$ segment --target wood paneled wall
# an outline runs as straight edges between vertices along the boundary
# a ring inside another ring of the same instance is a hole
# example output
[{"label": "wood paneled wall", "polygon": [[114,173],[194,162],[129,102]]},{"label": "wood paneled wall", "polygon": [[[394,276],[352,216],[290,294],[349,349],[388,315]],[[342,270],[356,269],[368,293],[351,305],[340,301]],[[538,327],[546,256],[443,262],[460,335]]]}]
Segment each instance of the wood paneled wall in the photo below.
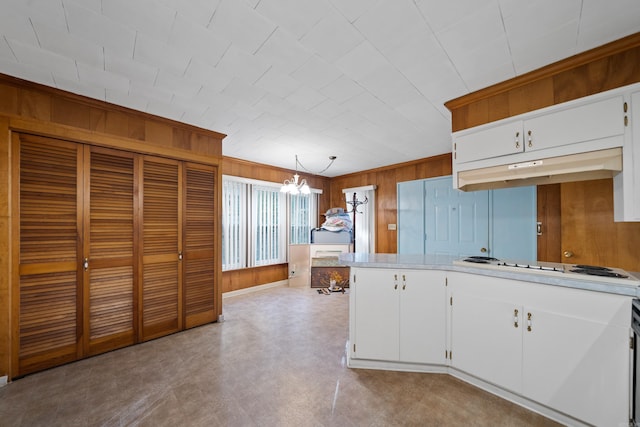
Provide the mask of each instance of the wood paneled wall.
[{"label": "wood paneled wall", "polygon": [[451,153],[441,155],[400,164],[337,177],[331,179],[331,207],[346,207],[342,189],[371,185],[376,185],[376,205],[375,209],[376,221],[376,253],[397,253],[397,230],[388,230],[388,224],[397,224],[397,183],[400,182],[448,175],[452,173]]},{"label": "wood paneled wall", "polygon": [[449,101],[445,104],[452,114],[452,131],[457,131],[564,102],[634,83],[640,82],[640,32],[633,35],[574,56],[509,80]]},{"label": "wood paneled wall", "polygon": [[[0,269],[3,273],[0,277],[0,377],[11,373],[11,330],[13,326],[11,320],[13,294],[11,279],[14,270],[11,261],[12,242],[11,237],[11,210],[10,187],[17,176],[10,166],[12,132],[21,132],[130,151],[219,166],[222,161],[222,140],[225,135],[150,115],[0,74]],[[221,293],[218,285],[217,310],[221,314]],[[220,253],[221,242],[219,230],[216,245]],[[216,283],[221,284],[221,272],[216,272]],[[218,188],[218,212],[221,208],[220,200],[221,187]],[[218,167],[218,174],[220,179],[222,167]]]},{"label": "wood paneled wall", "polygon": [[[512,79],[450,101],[445,104],[452,111],[452,131],[457,131],[564,102],[634,83],[640,82],[640,32]],[[538,186],[538,221],[543,222],[543,235],[538,237],[538,260],[561,262],[563,232],[566,240],[575,240],[561,226],[561,191],[577,188],[562,185]],[[596,223],[589,227],[606,227],[616,239],[610,239],[612,247],[603,247],[598,251],[615,251],[640,247],[640,223],[614,223],[611,209],[605,216],[610,219],[608,224]],[[615,265],[633,271],[640,270],[640,259],[636,255],[635,262]],[[595,252],[586,255],[595,265],[603,255]],[[613,188],[612,181],[608,187],[611,191],[601,197],[612,198]],[[600,229],[580,231],[600,234]],[[589,186],[588,180],[577,186]],[[584,197],[589,197],[589,191],[583,191]]]},{"label": "wood paneled wall", "polygon": [[[288,279],[288,264],[282,264],[222,272],[222,292],[226,292],[244,289],[259,285],[276,282]],[[229,157],[223,157],[222,170],[223,175],[234,176],[279,183],[291,178],[295,171]],[[326,212],[329,206],[330,194],[329,178],[303,173],[299,174],[306,180],[310,187],[322,190],[319,206],[319,213]],[[319,224],[324,220],[319,218]]]}]

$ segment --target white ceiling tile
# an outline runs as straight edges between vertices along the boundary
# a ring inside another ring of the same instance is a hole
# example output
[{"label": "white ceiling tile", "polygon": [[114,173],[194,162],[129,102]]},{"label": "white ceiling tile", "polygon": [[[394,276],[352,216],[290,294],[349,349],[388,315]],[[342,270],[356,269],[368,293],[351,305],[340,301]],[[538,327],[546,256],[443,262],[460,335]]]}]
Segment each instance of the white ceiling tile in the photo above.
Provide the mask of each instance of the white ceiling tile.
[{"label": "white ceiling tile", "polygon": [[357,81],[367,76],[377,69],[389,65],[388,60],[376,49],[372,46],[370,42],[365,40],[344,55],[335,62],[336,66],[347,76]]},{"label": "white ceiling tile", "polygon": [[216,35],[209,29],[195,22],[188,20],[179,14],[176,18],[169,37],[168,44],[189,54],[190,56],[195,57],[204,62],[215,65],[219,62],[223,55],[230,46],[231,42],[225,38]]},{"label": "white ceiling tile", "polygon": [[[61,0],[66,10],[69,4],[74,4],[82,6],[84,8],[89,9],[97,13],[101,13],[102,9],[102,0]],[[44,1],[49,1],[47,0],[41,0]]]},{"label": "white ceiling tile", "polygon": [[66,28],[67,24],[62,0],[30,0],[22,3],[24,7],[28,7],[28,12],[32,19],[43,21],[48,23],[49,27]]},{"label": "white ceiling tile", "polygon": [[0,41],[0,59],[4,59],[5,61],[16,62],[17,60],[7,42],[5,38],[1,36]]},{"label": "white ceiling tile", "polygon": [[311,112],[320,116],[327,119],[331,119],[336,116],[341,114],[347,110],[345,107],[341,105],[330,99],[326,99],[315,106],[311,110]]},{"label": "white ceiling tile", "polygon": [[300,82],[286,74],[280,72],[273,68],[271,68],[256,81],[255,85],[263,89],[268,92],[281,98],[285,98],[296,90],[301,86]]},{"label": "white ceiling tile", "polygon": [[[177,17],[183,18],[198,25],[206,27],[210,22],[220,1],[221,0],[191,0],[187,1],[181,0],[158,0],[158,2],[177,12]],[[95,0],[99,2],[103,0]]]},{"label": "white ceiling tile", "polygon": [[329,0],[333,5],[348,21],[352,23],[367,12],[370,9],[376,5],[380,0]]},{"label": "white ceiling tile", "polygon": [[333,62],[362,42],[363,38],[361,34],[342,16],[335,12],[325,17],[301,39],[302,44],[308,47],[329,62]]},{"label": "white ceiling tile", "polygon": [[329,64],[317,55],[312,57],[303,65],[297,70],[291,74],[293,78],[310,87],[317,90],[327,85],[338,78],[342,73],[335,67]]},{"label": "white ceiling tile", "polygon": [[148,100],[144,98],[140,98],[135,96],[130,95],[128,92],[121,92],[114,90],[106,89],[106,102],[122,106],[133,109],[139,111],[146,111],[148,102]]},{"label": "white ceiling tile", "polygon": [[216,67],[224,75],[229,75],[250,82],[256,82],[272,65],[263,58],[247,53],[233,45],[228,49],[225,53]]},{"label": "white ceiling tile", "polygon": [[[582,0],[567,0],[560,2],[553,0],[539,0],[535,2],[529,2],[525,4],[519,3],[518,9],[510,13],[510,15],[504,18],[504,24],[510,43],[518,43],[537,38],[541,38],[548,33],[554,32],[560,28],[565,26],[569,23],[575,23],[576,32],[573,36],[574,45],[577,38],[577,25],[581,10],[582,4]],[[531,22],[535,22],[537,30],[533,34],[530,27]],[[552,8],[555,13],[548,13]]]},{"label": "white ceiling tile", "polygon": [[128,78],[124,76],[100,69],[78,62],[77,66],[79,81],[83,84],[100,88],[101,87],[106,89],[119,91],[122,92],[128,92],[130,84],[130,82]]},{"label": "white ceiling tile", "polygon": [[177,75],[183,75],[190,61],[190,55],[179,49],[160,42],[144,34],[139,33],[136,38],[135,48],[134,52],[133,59],[149,65],[153,65]]},{"label": "white ceiling tile", "polygon": [[233,75],[218,68],[212,66],[194,57],[189,63],[184,75],[185,78],[193,82],[209,88],[216,92],[221,92],[229,83],[233,79]]},{"label": "white ceiling tile", "polygon": [[199,82],[183,77],[174,75],[167,71],[161,70],[158,74],[154,85],[162,89],[187,98],[193,98],[200,90],[202,86]]},{"label": "white ceiling tile", "polygon": [[67,15],[67,20],[70,33],[80,38],[85,38],[94,42],[100,46],[112,49],[118,52],[123,56],[133,57],[133,52],[136,34],[134,30],[125,27],[121,25],[117,21],[113,20],[75,3],[65,3],[65,8]]},{"label": "white ceiling tile", "polygon": [[265,112],[271,116],[275,117],[279,117],[284,116],[286,112],[292,108],[292,104],[287,100],[275,95],[269,93],[259,100],[253,107],[258,108]]},{"label": "white ceiling tile", "polygon": [[323,0],[261,0],[257,6],[256,11],[266,17],[272,22],[285,29],[294,36],[295,40],[299,40],[325,16],[330,13],[330,6]]},{"label": "white ceiling tile", "polygon": [[238,78],[234,78],[221,93],[236,100],[238,102],[242,102],[250,106],[254,105],[257,102],[266,94],[265,90],[254,85],[249,84],[245,81]]},{"label": "white ceiling tile", "polygon": [[611,0],[607,1],[587,0],[583,0],[583,4],[578,44],[579,51],[590,49],[596,47],[637,32],[639,31],[640,13],[640,2],[633,0]]},{"label": "white ceiling tile", "polygon": [[415,98],[421,96],[416,89],[403,75],[390,65],[378,68],[360,81],[363,87],[387,104],[393,107],[400,104],[404,104]]},{"label": "white ceiling tile", "polygon": [[25,16],[24,12],[21,12],[22,7],[13,3],[7,8],[3,8],[2,13],[0,13],[0,34],[7,38],[10,38],[34,45],[38,45],[38,41],[34,30],[31,24],[29,17]]},{"label": "white ceiling tile", "polygon": [[40,67],[49,71],[59,78],[70,80],[77,80],[77,70],[75,61],[72,59],[35,46],[11,39],[6,39],[19,62],[22,64],[38,68]]},{"label": "white ceiling tile", "polygon": [[169,104],[174,94],[171,92],[155,86],[139,82],[131,82],[129,90],[129,94],[134,97],[135,97],[149,101],[155,101],[163,103]]},{"label": "white ceiling tile", "polygon": [[32,22],[42,48],[47,49],[51,51],[70,58],[74,58],[74,60],[88,64],[98,68],[104,68],[104,48],[89,40],[75,36],[69,33],[66,28],[54,28],[45,23],[34,19]]},{"label": "white ceiling tile", "polygon": [[410,34],[420,30],[427,30],[428,28],[414,2],[410,0],[388,0],[379,2],[356,21],[354,24],[371,43],[383,53],[388,52],[393,46],[397,45],[397,40],[403,40]]},{"label": "white ceiling tile", "polygon": [[542,65],[550,64],[564,58],[571,56],[576,53],[576,49],[578,30],[578,21],[571,21],[560,27],[555,29],[551,32],[545,32],[538,37],[525,40],[521,39],[518,43],[512,42],[510,47],[516,74],[523,74],[538,68]]},{"label": "white ceiling tile", "polygon": [[363,92],[364,88],[351,79],[343,75],[337,79],[320,89],[320,92],[326,96],[332,99],[337,103],[340,104],[353,97]]},{"label": "white ceiling tile", "polygon": [[245,3],[237,0],[222,0],[219,5],[210,23],[208,28],[213,31],[215,35],[228,39],[238,47],[248,53],[254,54],[275,29],[275,25],[259,14]]},{"label": "white ceiling tile", "polygon": [[274,65],[281,72],[289,73],[297,69],[305,63],[305,62],[314,54],[301,44],[289,33],[278,27],[258,50],[255,55]]},{"label": "white ceiling tile", "polygon": [[127,57],[121,57],[109,50],[105,50],[105,62],[104,66],[105,70],[128,77],[132,81],[152,85],[155,81],[159,70],[158,68],[132,59]]},{"label": "white ceiling tile", "polygon": [[53,77],[57,88],[79,95],[88,97],[94,99],[105,101],[106,96],[104,88],[85,84],[80,82],[76,79],[68,79],[64,76],[59,76],[53,71]]},{"label": "white ceiling tile", "polygon": [[459,0],[453,1],[431,0],[416,0],[415,3],[434,32],[439,32],[453,25],[465,20],[471,19],[483,10],[489,7],[491,8],[495,7],[495,0]]},{"label": "white ceiling tile", "polygon": [[294,105],[298,106],[304,110],[308,110],[312,108],[322,102],[326,99],[324,95],[315,90],[308,87],[302,86],[286,98],[287,101]]},{"label": "white ceiling tile", "polygon": [[436,32],[437,37],[445,50],[449,53],[452,58],[463,57],[469,52],[481,49],[485,44],[501,37],[505,38],[505,33],[500,12],[495,2],[491,4],[472,16],[468,16],[462,20],[440,32]]},{"label": "white ceiling tile", "polygon": [[126,0],[110,0],[102,2],[102,11],[103,15],[119,23],[140,33],[146,34],[161,42],[167,42],[176,15],[175,11],[154,0],[138,0],[134,1]]},{"label": "white ceiling tile", "polygon": [[48,69],[40,67],[34,67],[27,64],[22,64],[18,63],[13,60],[8,60],[0,57],[0,69],[2,73],[33,82],[43,84],[50,87],[56,87],[55,82],[51,73]]},{"label": "white ceiling tile", "polygon": [[182,119],[184,112],[181,108],[172,104],[154,100],[150,100],[147,109],[147,113],[167,118],[171,120],[178,121]]},{"label": "white ceiling tile", "polygon": [[294,158],[284,161],[294,145],[303,159],[325,163],[327,155],[338,155],[340,161],[326,173],[329,177],[450,151],[450,114],[443,102],[638,31],[640,0],[447,0],[4,0],[0,21],[0,72],[128,107],[160,115],[231,135],[223,142],[223,155],[291,168]]}]

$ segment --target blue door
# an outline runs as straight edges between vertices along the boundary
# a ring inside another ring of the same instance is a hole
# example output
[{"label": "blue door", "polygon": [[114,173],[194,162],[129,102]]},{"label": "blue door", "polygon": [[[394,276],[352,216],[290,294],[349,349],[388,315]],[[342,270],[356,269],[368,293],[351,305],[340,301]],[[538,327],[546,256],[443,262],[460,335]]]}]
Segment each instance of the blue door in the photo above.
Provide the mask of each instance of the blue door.
[{"label": "blue door", "polygon": [[489,245],[489,200],[488,191],[463,192],[453,188],[451,176],[424,180],[425,208],[425,253],[434,254],[443,254],[459,256],[480,255],[488,255]]},{"label": "blue door", "polygon": [[424,210],[424,180],[417,180],[398,183],[397,188],[398,218],[397,230],[398,242],[398,254],[424,254],[425,250]]}]

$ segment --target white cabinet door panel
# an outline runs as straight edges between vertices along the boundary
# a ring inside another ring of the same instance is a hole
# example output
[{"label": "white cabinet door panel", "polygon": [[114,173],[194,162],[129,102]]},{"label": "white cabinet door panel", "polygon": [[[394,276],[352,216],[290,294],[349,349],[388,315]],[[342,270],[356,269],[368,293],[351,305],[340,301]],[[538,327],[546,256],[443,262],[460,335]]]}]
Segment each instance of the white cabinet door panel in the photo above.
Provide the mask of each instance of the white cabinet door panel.
[{"label": "white cabinet door panel", "polygon": [[400,272],[404,277],[400,289],[400,361],[405,362],[422,363],[445,364],[446,328],[446,304],[445,273],[440,271],[424,272],[409,271],[405,272]]},{"label": "white cabinet door panel", "polygon": [[[521,307],[512,302],[485,298],[463,292],[453,292],[451,347],[452,355],[451,363],[453,367],[471,374],[494,384],[516,392],[522,390],[522,336]],[[516,317],[518,321],[516,326]]]},{"label": "white cabinet door panel", "polygon": [[624,123],[622,115],[623,100],[622,95],[615,97],[556,112],[525,120],[524,124],[525,140],[525,151],[532,151],[604,138],[624,134]]},{"label": "white cabinet door panel", "polygon": [[525,307],[525,320],[531,312],[531,331],[527,330],[526,319],[523,344],[523,394],[536,401],[595,425],[626,425],[629,401],[629,333],[627,328],[609,326],[583,318],[578,318],[534,308]]},{"label": "white cabinet door panel", "polygon": [[395,287],[394,280],[394,273],[388,270],[363,268],[356,271],[356,281],[350,285],[355,295],[355,346],[354,357],[361,359],[386,360],[399,360],[399,306],[398,291]]},{"label": "white cabinet door panel", "polygon": [[478,160],[492,158],[510,154],[518,153],[524,151],[523,140],[523,123],[519,119],[505,124],[488,127],[477,131],[454,136],[454,161],[457,163],[463,163]]}]

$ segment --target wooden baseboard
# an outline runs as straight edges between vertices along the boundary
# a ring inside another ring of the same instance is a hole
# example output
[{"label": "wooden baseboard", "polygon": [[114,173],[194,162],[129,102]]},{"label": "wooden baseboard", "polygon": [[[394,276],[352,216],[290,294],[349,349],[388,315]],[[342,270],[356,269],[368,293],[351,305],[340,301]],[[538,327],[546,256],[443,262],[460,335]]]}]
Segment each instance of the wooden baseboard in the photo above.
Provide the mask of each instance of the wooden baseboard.
[{"label": "wooden baseboard", "polygon": [[274,282],[241,289],[233,291],[225,292],[222,295],[223,299],[236,296],[250,293],[267,289],[277,287],[282,287],[290,285],[288,280],[283,280]]}]

